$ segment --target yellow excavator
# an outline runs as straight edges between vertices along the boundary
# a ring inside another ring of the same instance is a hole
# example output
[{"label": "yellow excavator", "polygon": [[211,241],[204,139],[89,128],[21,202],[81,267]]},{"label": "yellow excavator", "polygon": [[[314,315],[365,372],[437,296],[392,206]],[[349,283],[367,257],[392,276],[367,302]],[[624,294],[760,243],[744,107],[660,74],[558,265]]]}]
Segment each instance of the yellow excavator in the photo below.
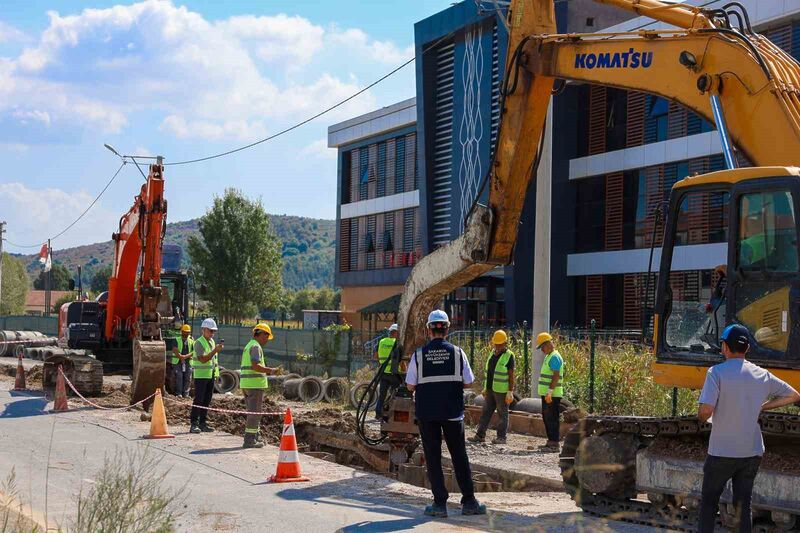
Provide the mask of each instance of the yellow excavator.
[{"label": "yellow excavator", "polygon": [[[422,259],[413,270],[405,286],[400,305],[400,344],[405,355],[424,342],[425,317],[448,293],[497,266],[510,264],[525,194],[537,168],[550,98],[561,82],[576,81],[644,92],[675,101],[717,125],[727,170],[682,178],[672,189],[666,218],[653,321],[655,361],[652,369],[654,380],[665,387],[700,389],[708,367],[722,361],[718,337],[725,325],[736,322],[747,326],[753,338],[749,358],[800,389],[800,282],[797,214],[800,209],[800,162],[800,65],[776,45],[753,31],[746,8],[735,1],[713,9],[656,0],[598,0],[668,24],[674,29],[557,35],[553,0],[511,0],[508,11],[509,44],[503,88],[501,124],[488,179],[488,204],[475,206],[460,237]],[[595,416],[585,419],[565,439],[560,461],[565,488],[586,512],[679,529],[692,527],[699,500],[703,456],[710,427],[691,417],[668,418]],[[787,530],[800,526],[800,416],[768,412],[760,418],[768,451],[754,491],[754,516],[766,529]],[[714,245],[728,250],[725,262],[717,268],[716,296],[701,327],[697,327],[697,306],[685,305],[669,286],[674,257],[679,257],[691,226],[693,205],[712,200],[722,207],[727,224]],[[755,166],[738,169],[736,150]],[[721,506],[723,523],[729,518],[728,506]]]}]

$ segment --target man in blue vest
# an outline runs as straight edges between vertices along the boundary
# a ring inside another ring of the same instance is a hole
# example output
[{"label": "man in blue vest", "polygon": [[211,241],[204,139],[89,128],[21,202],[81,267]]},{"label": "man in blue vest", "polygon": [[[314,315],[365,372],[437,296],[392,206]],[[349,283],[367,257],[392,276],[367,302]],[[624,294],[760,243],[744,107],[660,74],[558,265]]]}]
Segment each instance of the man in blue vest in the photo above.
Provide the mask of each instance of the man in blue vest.
[{"label": "man in blue vest", "polygon": [[434,501],[425,511],[426,516],[446,517],[448,493],[445,484],[441,461],[441,448],[443,435],[448,448],[458,484],[461,491],[462,515],[486,514],[486,507],[476,500],[469,461],[467,454],[464,429],[464,408],[463,389],[469,387],[475,379],[464,351],[446,341],[450,323],[445,311],[435,310],[428,316],[427,327],[430,340],[425,346],[416,350],[409,362],[406,378],[407,388],[414,393],[416,415]]},{"label": "man in blue vest", "polygon": [[382,419],[383,406],[389,389],[398,384],[399,380],[397,380],[392,372],[390,357],[395,346],[398,334],[398,324],[392,324],[388,330],[388,337],[381,339],[376,350],[375,357],[379,364],[379,371],[381,366],[384,367],[380,377],[379,392],[378,400],[376,406],[376,419]]}]

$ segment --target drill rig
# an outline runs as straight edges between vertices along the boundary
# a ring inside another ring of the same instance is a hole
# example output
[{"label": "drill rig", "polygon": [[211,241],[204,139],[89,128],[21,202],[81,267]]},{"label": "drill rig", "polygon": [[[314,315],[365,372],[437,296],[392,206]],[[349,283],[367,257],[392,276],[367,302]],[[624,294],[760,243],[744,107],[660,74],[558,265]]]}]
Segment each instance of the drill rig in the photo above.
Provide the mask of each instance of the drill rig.
[{"label": "drill rig", "polygon": [[[654,381],[667,387],[699,389],[710,366],[721,361],[719,334],[726,323],[743,323],[752,334],[750,359],[800,389],[800,277],[798,252],[800,189],[800,99],[800,66],[792,57],[752,29],[746,8],[734,1],[717,10],[655,0],[597,0],[667,23],[675,29],[557,35],[553,0],[511,0],[508,12],[509,46],[502,89],[501,122],[488,179],[488,204],[475,206],[460,237],[419,261],[406,281],[399,309],[400,344],[405,355],[424,343],[425,317],[448,293],[497,266],[510,264],[526,192],[538,165],[547,111],[556,82],[575,81],[644,92],[679,103],[717,126],[728,170],[684,178],[672,188],[665,228],[654,315]],[[687,443],[704,448],[710,428],[695,417],[673,418],[600,416],[587,418],[566,437],[560,461],[566,490],[585,511],[668,527],[687,528],[698,506],[702,464],[673,452]],[[717,244],[728,250],[719,269],[728,279],[706,328],[693,328],[669,284],[674,262],[686,242],[688,204],[709,195],[720,195],[730,227]],[[771,528],[790,529],[800,524],[800,476],[793,472],[763,470],[755,484],[754,514]],[[767,412],[760,418],[769,454],[800,447],[800,416]],[[738,169],[734,146],[756,166]]]},{"label": "drill rig", "polygon": [[120,218],[119,229],[111,236],[114,243],[114,261],[106,300],[93,302],[71,302],[62,306],[59,315],[59,335],[69,347],[90,349],[109,369],[132,369],[133,382],[131,392],[132,401],[137,403],[165,384],[166,354],[165,329],[183,321],[187,315],[187,274],[172,269],[162,273],[162,256],[164,236],[166,228],[167,202],[164,196],[163,160],[159,156],[155,164],[150,165],[149,173],[130,210]]}]

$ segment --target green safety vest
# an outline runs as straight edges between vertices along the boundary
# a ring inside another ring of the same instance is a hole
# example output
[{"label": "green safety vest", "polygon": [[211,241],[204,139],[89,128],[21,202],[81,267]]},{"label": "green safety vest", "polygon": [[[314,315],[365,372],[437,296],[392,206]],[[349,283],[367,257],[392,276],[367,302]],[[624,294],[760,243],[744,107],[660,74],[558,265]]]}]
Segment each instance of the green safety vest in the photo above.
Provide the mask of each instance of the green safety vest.
[{"label": "green safety vest", "polygon": [[[180,335],[177,339],[177,346],[179,353],[183,353],[183,339]],[[187,337],[189,353],[192,353],[193,349],[194,339],[190,336]],[[175,365],[179,364],[180,362],[179,358],[173,354],[171,361],[172,364]]]},{"label": "green safety vest", "polygon": [[262,364],[265,363],[263,350],[260,344],[254,338],[244,347],[240,368],[240,389],[268,389],[268,384],[267,375],[256,371],[252,369],[252,363],[250,355],[250,350],[253,346],[257,346],[261,357]]},{"label": "green safety vest", "polygon": [[[484,385],[488,389],[490,385],[492,392],[505,393],[509,391],[509,380],[508,363],[514,356],[513,352],[506,350],[498,359],[494,370],[493,383]],[[485,375],[488,376],[490,359],[494,356],[493,352],[486,360],[485,371]]]},{"label": "green safety vest", "polygon": [[538,392],[540,396],[545,396],[547,395],[554,372],[549,365],[551,359],[558,356],[562,361],[562,367],[559,374],[559,378],[556,386],[553,391],[552,397],[563,397],[563,380],[564,372],[563,359],[557,350],[553,350],[550,354],[545,357],[541,369],[538,387]]},{"label": "green safety vest", "polygon": [[[200,362],[198,358],[191,358],[192,366],[194,370],[194,379],[211,379],[219,376],[218,354],[216,354],[210,359],[206,363]],[[209,342],[205,337],[201,336],[195,341],[203,346],[204,350],[204,357],[216,347],[213,337]]]},{"label": "green safety vest", "polygon": [[[391,352],[394,347],[396,343],[396,338],[386,337],[381,339],[378,346],[378,356],[379,364],[383,364],[390,356]],[[384,372],[386,374],[391,374],[391,363],[386,365]]]}]

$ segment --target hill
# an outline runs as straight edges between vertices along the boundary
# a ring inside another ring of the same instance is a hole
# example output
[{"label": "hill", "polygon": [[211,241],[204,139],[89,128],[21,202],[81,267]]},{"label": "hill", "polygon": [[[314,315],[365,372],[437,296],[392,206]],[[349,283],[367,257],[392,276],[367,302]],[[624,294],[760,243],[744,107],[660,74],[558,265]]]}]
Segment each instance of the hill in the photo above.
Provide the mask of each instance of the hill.
[{"label": "hill", "polygon": [[[315,287],[333,286],[333,270],[335,258],[335,221],[284,215],[270,215],[272,226],[283,245],[282,251],[284,263],[283,276],[284,286],[293,289],[299,289],[311,285]],[[96,270],[113,261],[113,241],[104,242],[53,251],[53,261],[62,264],[77,276],[77,265],[83,265],[83,284],[90,282]],[[199,234],[198,219],[167,224],[165,243],[181,245],[185,251],[189,236]],[[41,268],[36,255],[20,256],[26,265],[29,276],[33,279],[38,276]],[[184,266],[188,266],[188,254],[184,253]]]}]

